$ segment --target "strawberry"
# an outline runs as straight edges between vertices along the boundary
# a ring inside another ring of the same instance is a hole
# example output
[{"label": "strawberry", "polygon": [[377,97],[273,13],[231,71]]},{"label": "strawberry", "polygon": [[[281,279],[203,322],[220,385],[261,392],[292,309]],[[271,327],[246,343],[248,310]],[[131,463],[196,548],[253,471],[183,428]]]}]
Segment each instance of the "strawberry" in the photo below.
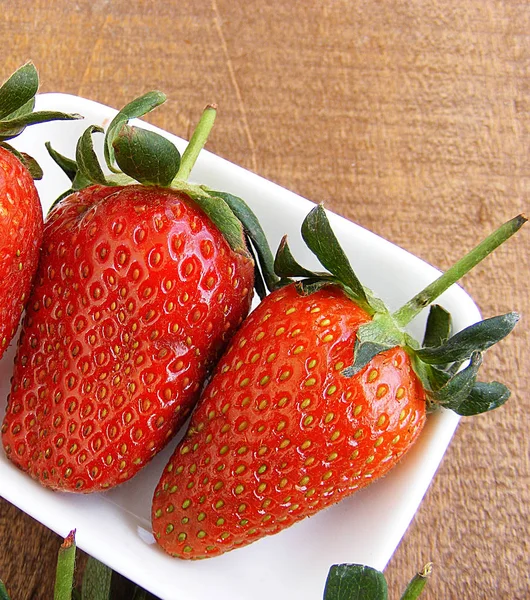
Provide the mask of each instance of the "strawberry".
[{"label": "strawberry", "polygon": [[[94,154],[91,135],[97,128],[89,127],[78,143],[76,162],[50,151],[56,160],[71,175],[73,190],[55,204],[45,223],[42,254],[18,348],[10,396],[2,431],[4,448],[9,459],[47,487],[67,491],[89,492],[107,489],[129,479],[162,448],[183,423],[197,398],[210,366],[248,312],[253,294],[255,264],[245,240],[243,225],[234,213],[242,214],[248,236],[260,235],[259,227],[238,198],[191,185],[185,179],[213,123],[214,109],[208,106],[182,160],[174,145],[159,135],[128,125],[128,120],[163,102],[164,96],[154,91],[126,106],[108,127],[105,151],[112,174],[105,176]],[[256,248],[261,257],[269,249]]]},{"label": "strawberry", "polygon": [[41,205],[33,180],[42,177],[41,169],[32,158],[15,150],[7,142],[22,132],[27,125],[54,119],[68,119],[76,116],[49,112],[32,112],[38,87],[38,75],[34,65],[28,63],[16,71],[0,88],[0,359],[15,334],[29,291],[32,279],[36,270],[42,237],[43,221]]},{"label": "strawberry", "polygon": [[[328,223],[322,206],[309,213],[302,230],[306,242],[330,273],[314,273],[298,266],[284,240],[276,258],[276,271],[282,278],[280,287],[267,296],[243,324],[222,357],[193,414],[186,436],[180,442],[164,471],[155,492],[152,509],[153,530],[158,543],[171,555],[190,559],[217,555],[277,532],[351,494],[386,474],[414,444],[425,424],[428,409],[445,406],[463,414],[479,413],[504,403],[509,393],[503,384],[475,382],[482,351],[509,333],[519,317],[514,313],[483,321],[449,337],[449,313],[437,306],[431,310],[423,349],[401,329],[421,310],[479,260],[522,225],[522,216],[507,224],[393,315],[359,283]],[[304,277],[301,281],[289,283],[288,277]],[[458,367],[470,358],[470,364],[458,372]]]}]

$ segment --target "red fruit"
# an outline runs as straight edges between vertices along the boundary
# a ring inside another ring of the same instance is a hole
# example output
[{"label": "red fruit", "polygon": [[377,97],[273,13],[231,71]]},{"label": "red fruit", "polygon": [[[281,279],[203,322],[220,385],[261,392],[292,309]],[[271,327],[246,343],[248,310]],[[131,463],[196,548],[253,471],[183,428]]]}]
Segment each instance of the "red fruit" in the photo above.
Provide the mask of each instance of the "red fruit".
[{"label": "red fruit", "polygon": [[32,279],[37,267],[40,246],[42,239],[43,220],[40,200],[32,178],[28,170],[14,155],[0,146],[0,357],[2,356],[17,329],[29,291]]},{"label": "red fruit", "polygon": [[220,362],[193,415],[188,432],[166,468],[155,493],[153,508],[153,528],[159,543],[170,553],[188,559],[218,554],[284,528],[334,503],[387,472],[418,436],[425,422],[425,394],[405,351],[399,347],[378,355],[370,365],[350,379],[340,373],[352,358],[352,349],[358,326],[371,320],[367,313],[352,303],[338,287],[328,287],[308,296],[300,295],[293,284],[268,296],[244,323]]},{"label": "red fruit", "polygon": [[210,365],[249,310],[252,295],[254,262],[247,256],[232,251],[219,231],[185,194],[167,189],[138,186],[115,187],[93,186],[62,199],[50,215],[44,229],[43,252],[18,349],[12,387],[2,431],[5,451],[14,463],[50,488],[86,492],[110,487],[130,478],[163,447],[185,420],[194,403]]},{"label": "red fruit", "polygon": [[78,118],[76,116],[51,111],[33,112],[35,95],[38,89],[38,74],[32,63],[27,63],[10,76],[0,87],[0,359],[15,335],[37,265],[43,229],[43,219],[40,201],[33,180],[42,177],[42,171],[33,158],[14,149],[8,142],[19,135],[27,126],[50,120]]},{"label": "red fruit", "polygon": [[[290,275],[307,279],[272,292],[246,320],[222,357],[193,414],[187,433],[176,449],[162,475],[153,497],[152,524],[156,539],[168,553],[183,558],[200,558],[219,554],[250,543],[266,535],[273,534],[338,501],[386,474],[415,442],[425,423],[427,406],[445,406],[465,415],[487,411],[505,402],[510,393],[502,384],[475,382],[482,351],[509,333],[518,319],[514,313],[480,322],[449,338],[449,314],[439,307],[432,308],[423,349],[399,328],[525,222],[520,217],[507,224],[468,255],[464,267],[459,263],[393,315],[361,286],[329,226],[321,206],[310,212],[302,227],[303,238],[331,273],[313,273],[297,265],[285,243],[280,246],[275,264],[282,286]],[[471,357],[470,365],[457,373],[459,366]]]}]

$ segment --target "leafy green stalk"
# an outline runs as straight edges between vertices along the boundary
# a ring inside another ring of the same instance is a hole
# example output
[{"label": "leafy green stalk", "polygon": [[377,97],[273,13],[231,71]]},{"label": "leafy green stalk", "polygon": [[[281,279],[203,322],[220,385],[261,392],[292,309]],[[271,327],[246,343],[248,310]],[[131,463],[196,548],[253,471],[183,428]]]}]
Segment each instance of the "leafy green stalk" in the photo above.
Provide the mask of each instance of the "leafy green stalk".
[{"label": "leafy green stalk", "polygon": [[54,594],[54,600],[70,600],[72,596],[73,581],[75,566],[76,547],[75,540],[75,529],[68,534],[59,550],[58,556]]}]

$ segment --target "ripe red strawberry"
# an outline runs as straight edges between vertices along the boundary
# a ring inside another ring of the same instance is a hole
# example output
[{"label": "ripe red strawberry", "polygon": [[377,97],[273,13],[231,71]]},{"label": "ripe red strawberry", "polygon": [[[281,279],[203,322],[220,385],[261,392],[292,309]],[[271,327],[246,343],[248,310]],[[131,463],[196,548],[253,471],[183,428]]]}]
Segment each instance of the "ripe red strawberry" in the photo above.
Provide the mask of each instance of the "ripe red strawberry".
[{"label": "ripe red strawberry", "polygon": [[10,146],[7,141],[17,136],[27,125],[58,118],[70,118],[74,116],[57,113],[33,113],[34,97],[38,88],[38,76],[33,64],[27,64],[16,71],[0,88],[0,359],[15,334],[29,291],[30,285],[36,269],[42,236],[43,221],[41,205],[33,180],[41,177],[42,173],[35,161],[28,156],[20,153]]},{"label": "ripe red strawberry", "polygon": [[0,146],[0,357],[2,356],[10,341],[14,337],[37,265],[42,236],[43,220],[40,200],[32,178],[28,170],[15,155]]},{"label": "ripe red strawberry", "polygon": [[[109,488],[130,478],[166,444],[188,416],[213,361],[249,311],[254,285],[254,264],[241,234],[239,246],[233,249],[214,222],[215,210],[206,215],[200,204],[205,200],[229,208],[219,196],[209,195],[172,176],[168,188],[157,185],[92,185],[66,196],[54,207],[45,224],[42,256],[19,344],[11,392],[2,431],[5,451],[15,464],[48,487],[68,491],[88,492]],[[90,132],[79,142],[78,157],[82,176],[89,179],[96,165],[85,167],[91,156]],[[116,155],[138,132],[125,125],[114,141]],[[158,163],[154,173],[139,174],[138,178],[159,177]],[[147,149],[143,146],[133,162],[140,163]],[[154,137],[157,149],[167,143]]]},{"label": "ripe red strawberry", "polygon": [[[321,206],[314,209],[302,229],[307,243],[333,275],[310,273],[296,264],[285,244],[276,259],[279,276],[306,276],[304,283],[292,283],[270,294],[246,320],[223,355],[192,417],[188,431],[168,463],[155,492],[152,510],[153,531],[164,550],[183,559],[214,556],[274,533],[338,501],[387,473],[420,435],[428,407],[438,403],[464,414],[477,413],[505,402],[507,389],[503,385],[475,383],[479,352],[507,334],[518,320],[515,313],[484,321],[448,339],[448,313],[436,307],[432,312],[426,340],[429,346],[422,351],[396,324],[403,325],[463,273],[461,268],[446,273],[431,291],[424,292],[392,316],[360,285],[334,237]],[[486,245],[488,251],[522,225],[523,219],[517,219]],[[471,364],[457,375],[451,369],[471,356]],[[484,245],[470,255],[475,263],[484,256]],[[330,245],[322,250],[322,240]]]}]

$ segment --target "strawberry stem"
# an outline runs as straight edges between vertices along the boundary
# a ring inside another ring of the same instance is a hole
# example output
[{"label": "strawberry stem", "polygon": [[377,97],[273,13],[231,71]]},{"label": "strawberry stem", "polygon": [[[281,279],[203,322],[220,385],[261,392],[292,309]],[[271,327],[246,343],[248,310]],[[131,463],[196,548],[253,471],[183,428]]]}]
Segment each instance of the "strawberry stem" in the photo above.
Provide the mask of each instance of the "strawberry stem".
[{"label": "strawberry stem", "polygon": [[423,567],[423,568],[409,583],[405,591],[400,600],[416,600],[420,596],[423,591],[428,579],[432,573],[432,563],[429,563]]},{"label": "strawberry stem", "polygon": [[430,304],[445,291],[484,259],[488,255],[520,229],[527,219],[524,215],[518,215],[500,227],[485,239],[432,283],[427,286],[393,314],[394,320],[399,327],[405,326],[426,307]]},{"label": "strawberry stem", "polygon": [[70,600],[72,595],[73,581],[75,566],[76,547],[75,540],[75,529],[68,534],[59,550],[57,565],[55,586],[54,591],[54,600]]},{"label": "strawberry stem", "polygon": [[174,180],[187,181],[199,154],[203,148],[215,121],[217,105],[207,105],[202,114],[199,122],[182,156],[180,167]]}]

